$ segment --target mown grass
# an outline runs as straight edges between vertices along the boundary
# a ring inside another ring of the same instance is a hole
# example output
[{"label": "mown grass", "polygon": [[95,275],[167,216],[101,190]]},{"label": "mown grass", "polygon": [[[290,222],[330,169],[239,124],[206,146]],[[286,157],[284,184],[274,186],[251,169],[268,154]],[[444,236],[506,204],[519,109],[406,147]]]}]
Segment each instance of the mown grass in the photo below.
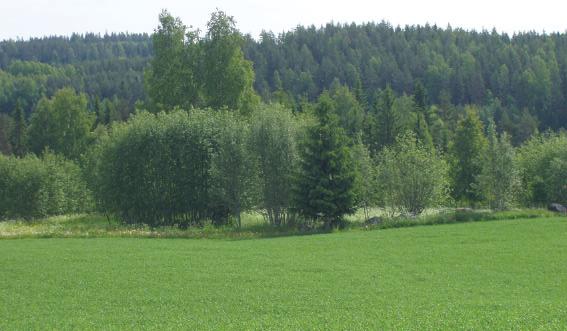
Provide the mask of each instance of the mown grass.
[{"label": "mown grass", "polygon": [[0,330],[56,329],[157,329],[273,329],[354,330],[383,329],[516,329],[543,330],[564,329],[567,322],[567,219],[556,217],[392,229],[387,231],[351,231],[321,235],[247,240],[201,240],[122,238],[0,240]]}]

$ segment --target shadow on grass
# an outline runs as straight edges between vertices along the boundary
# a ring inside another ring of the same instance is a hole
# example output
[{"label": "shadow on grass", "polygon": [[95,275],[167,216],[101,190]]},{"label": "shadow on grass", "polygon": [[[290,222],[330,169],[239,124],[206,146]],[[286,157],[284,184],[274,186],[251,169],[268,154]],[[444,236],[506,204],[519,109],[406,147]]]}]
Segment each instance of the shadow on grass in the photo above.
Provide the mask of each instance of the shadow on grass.
[{"label": "shadow on grass", "polygon": [[52,217],[44,220],[28,221],[10,221],[0,222],[0,239],[47,238],[107,238],[111,237],[130,238],[207,239],[241,240],[256,239],[264,239],[295,236],[306,236],[356,230],[362,231],[442,224],[453,224],[470,222],[551,217],[556,217],[562,215],[543,210],[529,209],[499,212],[481,211],[446,211],[438,214],[411,218],[406,217],[386,218],[381,218],[374,224],[367,224],[361,220],[345,222],[343,229],[327,229],[323,227],[287,226],[274,226],[264,222],[255,221],[238,228],[231,226],[218,226],[207,225],[182,229],[173,226],[153,228],[145,225],[126,225],[116,219],[94,214],[86,215],[68,215]]}]

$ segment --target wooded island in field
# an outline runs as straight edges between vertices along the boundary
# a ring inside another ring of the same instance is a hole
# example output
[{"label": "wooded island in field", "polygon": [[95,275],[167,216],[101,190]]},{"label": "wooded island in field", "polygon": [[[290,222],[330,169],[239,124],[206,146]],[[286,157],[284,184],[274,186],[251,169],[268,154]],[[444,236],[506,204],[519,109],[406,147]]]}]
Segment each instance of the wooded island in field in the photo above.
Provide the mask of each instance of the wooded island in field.
[{"label": "wooded island in field", "polygon": [[[240,33],[234,18],[217,8],[202,32],[187,25],[164,9],[153,34],[83,34],[0,41],[0,329],[241,330],[319,330],[564,329],[567,324],[567,107],[567,33],[475,31],[434,25],[395,27],[386,22],[299,27],[279,34],[263,31],[258,38]],[[128,21],[134,21],[145,2],[136,2]]]},{"label": "wooded island in field", "polygon": [[514,207],[534,207],[567,202],[567,137],[562,131],[567,122],[567,34],[503,34],[426,26],[391,27],[387,24],[340,25],[330,24],[322,28],[302,27],[278,36],[265,32],[258,41],[239,33],[233,18],[221,11],[213,12],[205,33],[189,28],[165,10],[159,17],[159,25],[153,35],[78,35],[2,42],[0,49],[0,146],[5,156],[0,158],[0,217],[5,218],[36,218],[52,215],[93,211],[115,216],[128,223],[163,225],[239,224],[242,212],[260,211],[271,225],[294,225],[314,222],[328,227],[341,225],[347,214],[378,207],[393,215],[418,215],[426,209],[457,206],[502,210]]}]

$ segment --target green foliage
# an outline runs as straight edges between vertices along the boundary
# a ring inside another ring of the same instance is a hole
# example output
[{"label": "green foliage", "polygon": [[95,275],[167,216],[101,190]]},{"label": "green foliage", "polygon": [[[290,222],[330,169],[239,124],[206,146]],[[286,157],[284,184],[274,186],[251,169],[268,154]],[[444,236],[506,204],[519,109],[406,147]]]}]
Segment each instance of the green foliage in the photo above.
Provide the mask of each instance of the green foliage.
[{"label": "green foliage", "polygon": [[234,18],[218,10],[212,13],[211,18],[207,24],[208,31],[204,41],[204,92],[208,106],[218,109],[224,107],[231,109],[242,109],[245,113],[250,111],[259,101],[253,89],[254,73],[252,62],[245,59],[241,48],[244,41],[240,33],[236,28]]},{"label": "green foliage", "polygon": [[415,131],[416,139],[421,142],[425,146],[432,148],[433,146],[433,140],[424,114],[420,112],[416,112],[417,119],[416,117]]},{"label": "green foliage", "polygon": [[216,10],[207,25],[208,31],[204,38],[200,40],[199,31],[189,31],[179,18],[174,18],[168,11],[163,11],[159,16],[160,24],[152,37],[155,55],[145,73],[146,88],[154,110],[170,110],[177,106],[186,109],[199,106],[207,106],[216,109],[226,108],[249,113],[260,101],[253,88],[254,74],[252,63],[244,58],[242,50],[244,39],[237,29],[233,18],[222,11]]},{"label": "green foliage", "polygon": [[24,218],[29,219],[61,214],[82,212],[90,209],[91,203],[90,193],[87,189],[79,167],[74,163],[61,157],[47,153],[41,159],[34,156],[28,156],[21,158],[0,156],[0,219]]},{"label": "green foliage", "polygon": [[154,55],[145,74],[146,90],[151,101],[156,109],[170,110],[177,106],[188,109],[199,104],[201,83],[199,70],[200,50],[196,33],[191,31],[187,32],[187,28],[179,18],[175,18],[168,12],[164,10],[159,17],[160,25],[152,36]]},{"label": "green foliage", "polygon": [[392,145],[402,129],[401,116],[400,112],[396,111],[400,108],[395,108],[396,97],[389,84],[379,95],[376,106],[368,113],[366,127],[366,140],[370,150],[374,154],[378,153],[383,147]]},{"label": "green foliage", "polygon": [[453,197],[458,201],[466,203],[473,203],[480,200],[478,193],[473,189],[472,185],[481,171],[482,167],[482,157],[485,151],[487,142],[483,132],[483,126],[480,120],[477,109],[469,107],[466,108],[464,117],[458,122],[454,138],[450,147],[451,158],[451,172],[453,184]]},{"label": "green foliage", "polygon": [[278,105],[264,105],[253,113],[251,119],[251,138],[250,145],[255,157],[258,168],[258,176],[260,196],[258,207],[265,211],[265,216],[270,224],[279,225],[291,222],[294,216],[290,208],[292,201],[291,183],[298,167],[298,157],[297,142],[299,134],[299,121],[291,114],[290,110]]},{"label": "green foliage", "polygon": [[340,120],[340,124],[349,138],[354,141],[362,131],[364,119],[364,111],[361,106],[356,97],[347,86],[342,85],[336,80],[331,87],[329,93],[335,104],[335,111]]},{"label": "green foliage", "polygon": [[218,208],[226,208],[230,214],[236,218],[238,227],[241,227],[241,213],[251,209],[253,205],[255,192],[254,181],[256,174],[256,170],[254,166],[254,157],[249,148],[250,127],[248,123],[238,116],[233,113],[223,111],[220,115],[215,128],[216,132],[214,139],[214,151],[211,161],[211,174],[212,180],[211,199]]},{"label": "green foliage", "polygon": [[469,211],[456,209],[442,210],[438,213],[427,215],[421,215],[417,217],[389,217],[383,218],[379,224],[373,225],[364,225],[369,229],[383,229],[400,228],[420,226],[442,225],[449,224],[475,222],[520,220],[539,218],[537,219],[546,218],[557,217],[556,213],[550,211],[539,209],[516,210],[500,211],[474,210]]},{"label": "green foliage", "polygon": [[305,141],[301,147],[300,153],[301,157],[299,174],[296,182],[294,204],[298,212],[307,219],[320,220],[328,227],[340,223],[344,215],[353,213],[355,205],[355,193],[354,189],[355,173],[351,152],[348,146],[348,138],[339,124],[335,111],[335,104],[328,94],[324,92],[319,99],[315,112],[318,123],[311,127]]},{"label": "green foliage", "polygon": [[567,170],[566,166],[567,162],[567,137],[565,133],[557,134],[538,135],[529,140],[526,144],[519,148],[518,153],[518,160],[521,173],[522,185],[524,189],[523,202],[526,205],[543,205],[554,202],[559,203],[567,203],[567,178],[565,175]]},{"label": "green foliage", "polygon": [[46,149],[73,159],[78,159],[85,151],[90,142],[90,135],[95,119],[95,115],[89,112],[87,108],[87,97],[83,94],[76,94],[74,90],[70,88],[66,88],[57,92],[52,99],[43,98],[39,103],[36,110],[31,118],[28,130],[31,151],[39,155]]},{"label": "green foliage", "polygon": [[217,208],[214,214],[209,208],[209,198],[212,180],[210,171],[212,154],[215,117],[208,115],[203,111],[196,110],[190,113],[177,111],[170,114],[160,113],[156,115],[141,113],[130,119],[127,124],[114,124],[108,138],[101,141],[101,145],[95,149],[89,160],[96,176],[92,181],[94,190],[103,210],[117,215],[124,221],[130,223],[145,223],[153,226],[178,224],[184,226],[199,222],[205,218],[225,219],[228,213],[226,209]]},{"label": "green foliage", "polygon": [[363,209],[364,213],[365,219],[369,219],[369,209],[377,205],[378,201],[377,175],[374,161],[370,155],[370,153],[364,144],[360,140],[357,143],[353,145],[352,150],[353,160],[355,164],[356,175],[354,187],[355,187],[356,202],[357,206]]},{"label": "green foliage", "polygon": [[28,141],[27,140],[27,130],[25,116],[20,102],[18,101],[15,108],[13,117],[14,119],[14,124],[12,136],[12,143],[13,153],[17,156],[21,157],[26,154]]},{"label": "green foliage", "polygon": [[446,161],[431,148],[416,140],[416,136],[410,132],[398,137],[395,145],[384,149],[379,156],[377,180],[381,202],[384,207],[395,213],[418,215],[427,208],[440,206],[448,200],[449,190],[448,167]]},{"label": "green foliage", "polygon": [[519,174],[514,149],[511,145],[508,135],[504,133],[497,137],[496,129],[494,122],[490,122],[487,132],[488,142],[486,150],[482,157],[481,170],[474,186],[478,191],[483,200],[491,209],[498,210],[510,209],[518,200],[520,187]]},{"label": "green foliage", "polygon": [[12,153],[13,148],[11,139],[12,137],[14,126],[14,121],[9,115],[5,114],[0,114],[0,154],[9,155]]}]

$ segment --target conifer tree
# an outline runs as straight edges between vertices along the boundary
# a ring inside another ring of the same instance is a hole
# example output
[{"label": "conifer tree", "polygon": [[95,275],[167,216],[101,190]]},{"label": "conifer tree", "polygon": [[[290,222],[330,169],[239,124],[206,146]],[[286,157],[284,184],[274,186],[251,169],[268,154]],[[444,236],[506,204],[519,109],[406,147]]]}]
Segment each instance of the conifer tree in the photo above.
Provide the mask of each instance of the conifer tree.
[{"label": "conifer tree", "polygon": [[486,139],[483,133],[483,125],[475,108],[468,107],[465,113],[465,117],[458,122],[454,139],[450,148],[452,156],[452,167],[453,193],[455,199],[464,202],[473,203],[478,202],[480,198],[477,191],[473,189],[472,184],[475,183],[477,177],[480,173],[482,168],[482,158],[486,145]]},{"label": "conifer tree", "polygon": [[317,119],[317,124],[311,128],[301,149],[301,159],[300,170],[295,189],[295,205],[299,213],[307,219],[323,221],[326,227],[340,224],[344,215],[353,213],[355,209],[355,194],[354,189],[355,171],[351,156],[351,152],[348,146],[348,139],[344,131],[340,126],[334,110],[335,106],[327,91],[320,96],[315,112]]},{"label": "conifer tree", "polygon": [[399,114],[397,114],[393,106],[396,98],[390,85],[388,85],[385,90],[381,93],[379,103],[377,107],[377,116],[379,140],[380,147],[388,146],[394,143],[400,131]]},{"label": "conifer tree", "polygon": [[13,151],[16,156],[21,157],[25,155],[27,151],[27,127],[25,117],[22,106],[20,101],[18,100],[15,108],[13,117],[15,122],[12,139],[12,145]]},{"label": "conifer tree", "polygon": [[417,113],[416,116],[417,116],[415,129],[416,139],[423,144],[424,147],[431,148],[433,147],[433,142],[432,138],[427,122],[423,113]]}]

